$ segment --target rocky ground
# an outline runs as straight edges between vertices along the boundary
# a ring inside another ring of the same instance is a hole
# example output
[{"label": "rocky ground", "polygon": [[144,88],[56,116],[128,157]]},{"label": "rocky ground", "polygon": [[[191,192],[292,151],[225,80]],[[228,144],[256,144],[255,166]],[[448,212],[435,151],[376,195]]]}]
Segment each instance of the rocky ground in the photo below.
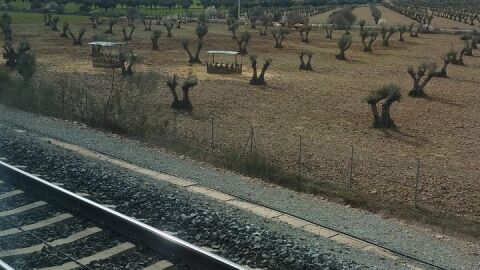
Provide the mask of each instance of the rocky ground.
[{"label": "rocky ground", "polygon": [[[362,267],[353,260],[345,261],[338,259],[331,253],[296,241],[284,235],[271,231],[267,227],[252,223],[247,219],[237,216],[234,211],[227,212],[212,206],[208,201],[200,200],[166,187],[160,188],[148,183],[134,175],[108,166],[83,159],[45,143],[41,143],[27,135],[3,128],[1,133],[5,135],[0,140],[0,152],[12,163],[27,166],[29,172],[39,174],[46,180],[57,183],[62,183],[65,189],[86,192],[92,200],[103,204],[114,205],[119,212],[132,216],[158,228],[175,233],[179,237],[190,242],[218,250],[218,253],[238,263],[256,268],[273,269],[358,269]],[[89,246],[86,252],[76,252],[79,243],[73,243],[63,247],[66,252],[72,253],[81,258],[102,250],[106,246],[111,247],[123,240],[119,237],[113,238],[108,233],[86,238],[79,244]],[[36,240],[27,235],[0,238],[0,244],[15,238],[17,241],[14,248],[35,244]],[[26,260],[42,263],[45,255],[35,253]],[[69,258],[58,258],[54,264],[64,264]],[[56,232],[47,230],[42,235],[49,238]],[[47,254],[55,251],[46,250]],[[17,200],[11,198],[12,204]],[[68,235],[68,231],[61,233]]]}]

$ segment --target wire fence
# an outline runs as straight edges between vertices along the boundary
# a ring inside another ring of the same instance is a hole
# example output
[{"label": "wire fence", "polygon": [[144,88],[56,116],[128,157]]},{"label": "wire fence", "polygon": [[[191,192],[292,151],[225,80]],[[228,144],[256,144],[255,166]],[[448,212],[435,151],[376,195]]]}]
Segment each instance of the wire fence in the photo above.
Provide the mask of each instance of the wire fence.
[{"label": "wire fence", "polygon": [[288,173],[318,183],[328,183],[343,189],[390,201],[396,201],[415,209],[421,208],[430,209],[442,219],[448,216],[461,218],[472,224],[480,227],[480,204],[478,178],[478,170],[464,168],[428,158],[410,157],[404,156],[363,145],[330,143],[306,136],[302,130],[296,130],[287,135],[282,135],[271,132],[268,128],[246,122],[242,123],[232,123],[219,119],[196,119],[183,115],[174,113],[166,131],[167,135],[179,139],[198,150],[223,158],[224,153],[237,153],[246,159],[259,152],[271,166],[276,166]]}]

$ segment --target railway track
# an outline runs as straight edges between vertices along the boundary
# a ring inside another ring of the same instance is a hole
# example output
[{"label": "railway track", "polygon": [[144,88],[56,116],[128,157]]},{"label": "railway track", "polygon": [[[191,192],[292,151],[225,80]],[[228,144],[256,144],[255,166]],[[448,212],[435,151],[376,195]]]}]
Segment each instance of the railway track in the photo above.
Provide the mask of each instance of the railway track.
[{"label": "railway track", "polygon": [[[314,221],[303,218],[276,208],[270,207],[240,196],[207,186],[164,172],[158,172],[165,175],[185,182],[176,183],[171,181],[174,185],[182,186],[191,189],[196,187],[207,190],[213,190],[216,194],[211,198],[218,199],[217,196],[227,196],[234,199],[231,201],[238,201],[250,205],[243,208],[240,204],[240,208],[251,210],[250,206],[255,206],[254,211],[263,209],[272,213],[278,213],[287,219],[286,223],[296,227],[302,228],[310,232],[333,240],[352,247],[362,249],[388,259],[398,260],[400,258],[408,261],[405,265],[411,269],[431,269],[448,270],[445,267],[395,249],[386,245],[379,244],[350,234],[336,228],[326,226]],[[108,153],[87,147],[80,147],[92,152],[85,155],[91,157],[96,156],[103,160],[110,159],[115,160],[110,162],[121,167],[128,168],[141,173],[151,176],[153,171],[150,170],[148,164],[133,163],[120,157],[112,155]],[[67,145],[72,145],[71,143],[60,138],[51,136],[30,128],[7,121],[4,122],[18,130],[25,130]],[[59,146],[71,150],[64,146]],[[165,179],[157,179],[162,181]],[[224,200],[228,203],[230,201]]]},{"label": "railway track", "polygon": [[56,270],[79,269],[143,269],[148,270],[199,269],[244,269],[243,267],[210,252],[186,242],[168,233],[159,230],[130,217],[113,210],[114,206],[102,205],[85,198],[88,194],[74,193],[23,171],[21,166],[12,166],[0,160],[0,247],[0,269],[31,269]]}]

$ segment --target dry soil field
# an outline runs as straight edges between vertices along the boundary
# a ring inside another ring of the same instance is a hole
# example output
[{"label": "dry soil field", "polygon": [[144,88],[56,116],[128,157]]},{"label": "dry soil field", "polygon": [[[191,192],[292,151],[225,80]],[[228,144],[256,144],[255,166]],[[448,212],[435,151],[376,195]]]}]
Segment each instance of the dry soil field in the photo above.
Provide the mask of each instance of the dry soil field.
[{"label": "dry soil field", "polygon": [[[479,118],[480,52],[474,49],[474,57],[465,57],[465,66],[449,65],[449,78],[434,78],[426,89],[429,98],[412,98],[407,95],[412,86],[412,80],[406,72],[408,66],[431,60],[441,65],[441,56],[452,46],[458,50],[464,45],[457,35],[422,35],[418,38],[410,38],[407,34],[405,43],[398,42],[398,34],[392,36],[392,47],[381,47],[381,36],[373,46],[373,53],[363,53],[358,32],[352,31],[354,42],[347,54],[348,61],[336,61],[337,43],[342,31],[335,31],[333,40],[325,40],[323,31],[310,33],[310,44],[300,43],[300,33],[293,31],[285,40],[283,49],[275,49],[271,35],[262,38],[257,31],[248,29],[253,35],[248,47],[249,53],[272,58],[273,62],[266,75],[267,87],[256,87],[248,84],[252,73],[247,57],[243,57],[244,69],[243,75],[209,75],[204,65],[187,65],[187,53],[179,46],[182,38],[194,39],[195,23],[189,23],[173,31],[174,38],[166,38],[164,27],[152,26],[163,31],[159,52],[152,51],[148,33],[138,21],[134,39],[127,45],[142,56],[144,62],[137,67],[137,71],[152,71],[160,74],[162,81],[151,97],[149,122],[159,126],[172,121],[171,98],[163,79],[174,74],[185,76],[191,70],[199,79],[199,84],[191,93],[194,111],[192,116],[184,115],[177,116],[177,132],[186,135],[198,145],[207,147],[210,136],[210,119],[215,118],[215,144],[218,149],[242,147],[248,138],[250,124],[254,127],[258,149],[280,165],[293,172],[297,171],[299,134],[303,137],[302,173],[313,181],[326,181],[346,187],[349,183],[351,146],[354,150],[353,189],[378,196],[410,203],[413,199],[417,159],[420,158],[420,189],[419,196],[421,204],[480,220],[480,186],[478,182],[480,163],[480,122]],[[35,24],[16,24],[14,15],[14,38],[18,41],[24,39],[29,40],[38,59],[38,78],[44,76],[63,77],[74,83],[82,84],[93,94],[104,95],[106,85],[97,85],[96,76],[110,76],[111,70],[92,67],[89,46],[73,47],[70,39],[63,39],[42,25],[41,19]],[[364,101],[365,96],[375,89],[391,82],[402,87],[403,100],[392,107],[392,116],[399,127],[395,132],[371,128],[372,117],[369,107]],[[200,59],[207,61],[206,50],[237,50],[226,25],[211,23]],[[303,49],[314,51],[313,72],[299,71],[298,53]],[[391,23],[407,23],[409,19],[380,7],[384,17]],[[82,25],[87,28],[86,40],[90,41],[91,35],[105,31],[106,24],[92,30],[86,16],[84,23],[71,25],[75,29]],[[372,20],[368,7],[358,7],[354,12],[361,19]],[[114,26],[115,38],[121,40],[120,26]],[[328,14],[316,16],[312,22],[322,22]]]}]

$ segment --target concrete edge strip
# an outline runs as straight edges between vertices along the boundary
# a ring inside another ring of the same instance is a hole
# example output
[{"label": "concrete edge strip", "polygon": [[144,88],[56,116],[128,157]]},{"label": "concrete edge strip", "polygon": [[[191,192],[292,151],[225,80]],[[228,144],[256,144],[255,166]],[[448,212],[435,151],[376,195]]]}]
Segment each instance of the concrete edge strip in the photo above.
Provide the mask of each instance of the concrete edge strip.
[{"label": "concrete edge strip", "polygon": [[[118,254],[126,251],[135,247],[135,245],[129,242],[125,242],[113,247],[99,252],[90,256],[79,259],[78,262],[83,265],[87,265],[94,261],[106,259]],[[73,262],[68,262],[62,265],[50,267],[42,268],[38,270],[66,270],[75,269],[81,267],[77,263],[72,261]]]},{"label": "concrete edge strip", "polygon": [[25,193],[21,190],[14,190],[12,191],[0,194],[0,200],[1,200],[17,195]]},{"label": "concrete edge strip", "polygon": [[[58,239],[51,242],[46,242],[51,246],[57,246],[71,243],[101,231],[101,229],[97,227],[91,227],[79,232],[74,233],[66,238]],[[47,246],[45,243],[40,244],[28,247],[15,249],[11,250],[0,251],[0,258],[12,256],[28,254],[40,251],[42,250],[42,248]]]},{"label": "concrete edge strip", "polygon": [[73,217],[71,214],[61,214],[48,219],[43,220],[38,222],[22,226],[21,229],[16,228],[12,228],[1,231],[0,232],[0,237],[6,236],[14,234],[20,233],[23,231],[28,231],[41,228],[67,219]]},{"label": "concrete edge strip", "polygon": [[159,262],[155,263],[154,264],[147,267],[143,268],[143,270],[163,270],[168,268],[169,267],[173,266],[173,264],[166,260],[161,260],[163,261],[157,261]]},{"label": "concrete edge strip", "polygon": [[[174,176],[141,167],[131,163],[104,155],[74,144],[62,142],[54,139],[44,137],[42,140],[51,142],[53,144],[65,149],[70,150],[84,156],[105,161],[118,166],[150,177],[157,180],[170,183],[191,192],[197,193],[216,200],[254,213],[259,216],[269,219],[282,222],[316,235],[369,253],[390,260],[396,261],[401,258],[388,250],[369,243],[329,229],[322,226],[304,221],[295,217],[263,206],[238,199],[228,194],[201,186],[195,182]],[[406,266],[414,268],[411,264]]]},{"label": "concrete edge strip", "polygon": [[47,204],[46,202],[42,201],[39,201],[29,204],[13,209],[1,212],[0,213],[0,217],[3,217],[12,215],[16,214],[33,209]]}]

